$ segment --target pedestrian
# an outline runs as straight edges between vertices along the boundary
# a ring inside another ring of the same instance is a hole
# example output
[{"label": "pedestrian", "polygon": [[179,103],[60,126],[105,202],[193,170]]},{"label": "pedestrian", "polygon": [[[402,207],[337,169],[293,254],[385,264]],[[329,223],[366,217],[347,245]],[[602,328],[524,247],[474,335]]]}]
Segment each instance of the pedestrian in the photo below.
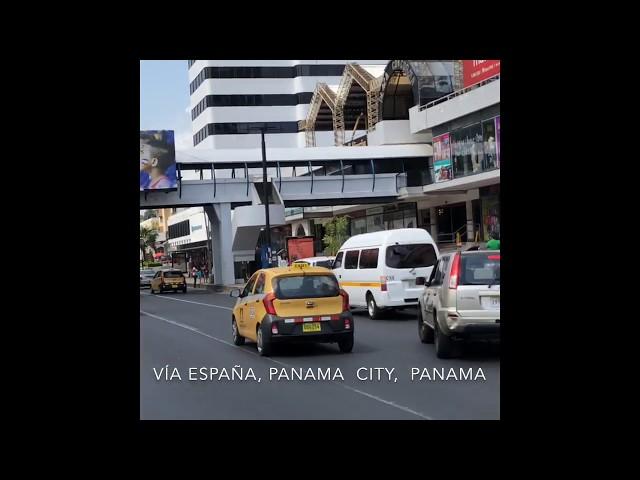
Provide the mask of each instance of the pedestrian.
[{"label": "pedestrian", "polygon": [[192,270],[192,274],[194,282],[193,287],[196,288],[197,276],[197,269],[194,264],[194,266]]},{"label": "pedestrian", "polygon": [[497,231],[493,231],[490,235],[491,239],[487,242],[487,244],[486,248],[489,250],[500,250],[500,237],[498,232]]},{"label": "pedestrian", "polygon": [[200,285],[203,285],[204,281],[204,271],[202,267],[200,267],[200,269],[198,271],[198,277]]},{"label": "pedestrian", "polygon": [[209,270],[208,265],[206,265],[204,271],[204,278],[205,284],[208,281],[209,277]]}]

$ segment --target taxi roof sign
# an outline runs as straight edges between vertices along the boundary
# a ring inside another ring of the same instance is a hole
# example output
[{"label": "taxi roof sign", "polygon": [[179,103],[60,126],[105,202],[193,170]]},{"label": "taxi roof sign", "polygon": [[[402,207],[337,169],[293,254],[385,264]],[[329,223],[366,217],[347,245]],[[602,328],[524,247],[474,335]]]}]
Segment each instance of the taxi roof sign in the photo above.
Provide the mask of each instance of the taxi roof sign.
[{"label": "taxi roof sign", "polygon": [[295,268],[304,269],[305,269],[311,266],[311,264],[307,262],[300,262],[296,261],[298,262],[294,262],[291,266]]}]

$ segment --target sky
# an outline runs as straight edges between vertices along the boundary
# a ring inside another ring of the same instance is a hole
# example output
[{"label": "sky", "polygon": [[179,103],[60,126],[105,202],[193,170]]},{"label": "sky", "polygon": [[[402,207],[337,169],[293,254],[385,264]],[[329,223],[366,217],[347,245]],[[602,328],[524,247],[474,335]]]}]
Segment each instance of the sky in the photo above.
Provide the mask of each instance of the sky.
[{"label": "sky", "polygon": [[175,136],[176,150],[193,148],[191,124],[188,72],[188,60],[142,60],[140,64],[140,130],[154,130],[159,129],[174,130]]}]

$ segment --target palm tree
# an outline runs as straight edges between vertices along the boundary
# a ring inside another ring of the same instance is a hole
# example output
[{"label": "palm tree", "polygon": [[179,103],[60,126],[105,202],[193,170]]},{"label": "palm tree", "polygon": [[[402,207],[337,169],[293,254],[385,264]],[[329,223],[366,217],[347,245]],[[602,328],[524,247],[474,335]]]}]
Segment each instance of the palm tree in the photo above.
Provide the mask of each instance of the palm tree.
[{"label": "palm tree", "polygon": [[158,232],[152,229],[140,226],[140,244],[142,252],[144,259],[147,248],[153,248],[157,240]]}]

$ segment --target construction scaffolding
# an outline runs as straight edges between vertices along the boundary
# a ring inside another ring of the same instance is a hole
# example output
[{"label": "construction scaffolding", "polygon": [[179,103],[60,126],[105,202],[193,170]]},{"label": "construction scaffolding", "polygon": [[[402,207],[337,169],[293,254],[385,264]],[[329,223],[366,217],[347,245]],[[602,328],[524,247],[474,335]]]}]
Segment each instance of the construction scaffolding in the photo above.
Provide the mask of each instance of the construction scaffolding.
[{"label": "construction scaffolding", "polygon": [[378,116],[380,88],[382,77],[375,77],[363,67],[355,63],[348,63],[345,68],[336,92],[324,83],[318,83],[314,92],[310,105],[306,120],[299,123],[300,128],[304,127],[306,147],[316,146],[315,125],[323,101],[331,111],[333,124],[335,146],[345,146],[345,108],[354,82],[362,88],[366,94],[366,123],[365,130],[372,131],[378,121]]},{"label": "construction scaffolding", "polygon": [[[315,126],[318,114],[324,102],[331,112],[332,116],[334,135],[336,138],[336,146],[337,144],[337,132],[340,128],[336,121],[336,93],[325,83],[319,82],[315,89],[311,100],[307,117],[303,124],[298,126],[304,126],[305,132],[305,142],[307,147],[311,147],[316,146],[315,131]],[[344,124],[341,128],[344,129]]]}]

